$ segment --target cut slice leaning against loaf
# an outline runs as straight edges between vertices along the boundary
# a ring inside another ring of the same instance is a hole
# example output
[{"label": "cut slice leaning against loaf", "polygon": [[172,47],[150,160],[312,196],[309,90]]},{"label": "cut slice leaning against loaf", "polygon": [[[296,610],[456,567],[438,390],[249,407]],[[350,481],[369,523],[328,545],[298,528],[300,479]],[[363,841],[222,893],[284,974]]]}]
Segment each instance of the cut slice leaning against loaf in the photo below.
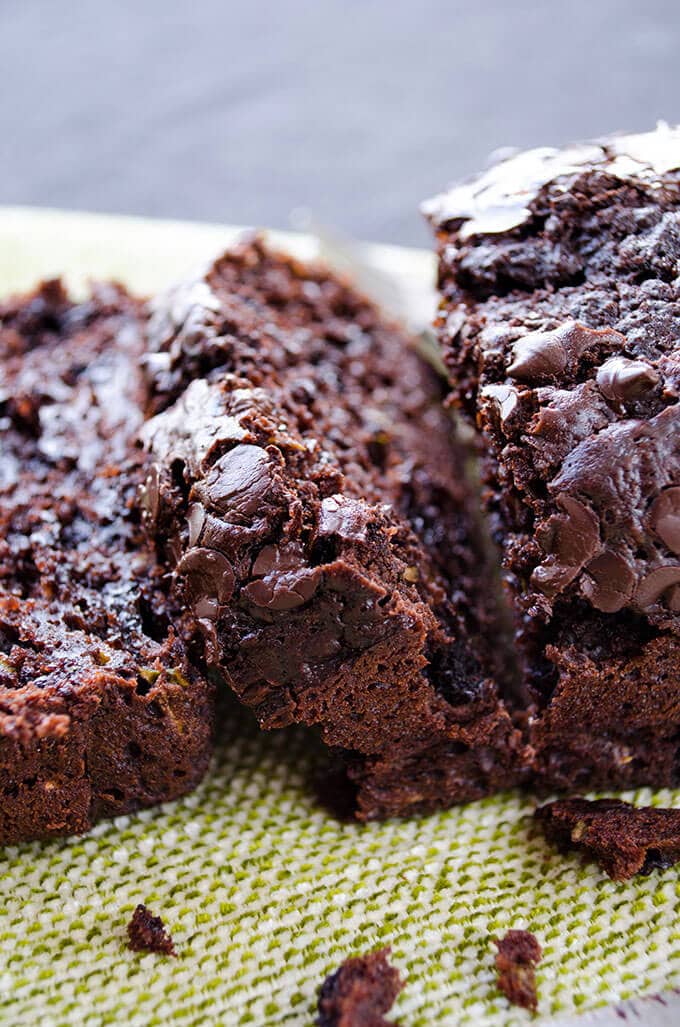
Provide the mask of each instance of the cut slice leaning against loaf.
[{"label": "cut slice leaning against loaf", "polygon": [[369,819],[442,807],[509,786],[523,775],[521,743],[489,671],[489,638],[496,631],[492,577],[471,528],[470,505],[474,500],[464,478],[464,459],[443,406],[439,381],[415,354],[400,329],[383,320],[372,304],[329,271],[272,252],[256,239],[246,241],[217,260],[201,278],[172,290],[156,302],[148,333],[153,416],[142,432],[152,462],[145,488],[146,520],[162,558],[174,568],[177,590],[209,666],[225,680],[267,729],[297,723],[317,726],[325,743],[342,753],[355,786],[357,815]]}]

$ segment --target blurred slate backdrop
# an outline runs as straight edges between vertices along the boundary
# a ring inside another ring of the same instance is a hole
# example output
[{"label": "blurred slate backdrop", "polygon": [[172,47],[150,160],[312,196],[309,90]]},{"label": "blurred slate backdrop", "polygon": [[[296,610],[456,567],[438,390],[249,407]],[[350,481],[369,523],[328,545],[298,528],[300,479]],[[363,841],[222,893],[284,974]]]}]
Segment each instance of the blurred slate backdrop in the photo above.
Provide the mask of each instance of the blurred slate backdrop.
[{"label": "blurred slate backdrop", "polygon": [[661,118],[680,121],[680,0],[469,0],[193,0],[0,0],[0,202],[289,227],[293,211],[308,207],[318,221],[363,238],[422,245],[429,239],[417,210],[418,202],[453,178],[473,172],[497,146],[553,144],[621,129],[642,130]]}]

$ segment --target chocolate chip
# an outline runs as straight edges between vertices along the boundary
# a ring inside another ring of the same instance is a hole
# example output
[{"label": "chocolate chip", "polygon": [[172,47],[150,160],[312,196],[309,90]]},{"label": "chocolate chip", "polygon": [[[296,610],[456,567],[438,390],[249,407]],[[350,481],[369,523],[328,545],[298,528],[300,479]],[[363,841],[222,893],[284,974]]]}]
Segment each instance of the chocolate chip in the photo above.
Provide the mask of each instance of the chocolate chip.
[{"label": "chocolate chip", "polygon": [[533,383],[555,379],[561,376],[568,366],[576,363],[586,351],[604,345],[620,350],[626,343],[625,337],[618,332],[608,329],[592,329],[578,322],[573,321],[566,323],[551,331],[530,333],[516,341],[513,346],[513,362],[508,369],[509,376],[517,380]]},{"label": "chocolate chip", "polygon": [[140,491],[140,500],[144,518],[151,529],[155,526],[158,516],[160,504],[160,469],[158,464],[151,463],[146,479]]},{"label": "chocolate chip", "polygon": [[567,356],[561,336],[558,330],[551,332],[533,332],[519,339],[513,346],[513,362],[508,369],[508,375],[516,380],[531,382],[543,379],[556,377],[566,368]]},{"label": "chocolate chip", "polygon": [[219,603],[215,598],[207,596],[201,596],[194,604],[193,609],[195,616],[200,619],[217,620],[219,613]]},{"label": "chocolate chip", "polygon": [[609,358],[597,371],[596,380],[598,386],[603,395],[609,400],[616,403],[622,403],[633,399],[652,389],[660,381],[660,375],[650,364],[640,360],[633,360],[617,355]]},{"label": "chocolate chip", "polygon": [[299,568],[305,561],[304,550],[301,544],[292,542],[284,546],[267,545],[263,548],[256,557],[252,569],[253,576],[265,576],[276,571],[280,572]]},{"label": "chocolate chip", "polygon": [[241,594],[254,605],[276,611],[290,610],[302,605],[313,597],[321,580],[321,569],[304,567],[297,570],[292,570],[279,573],[275,572],[264,578],[251,582],[243,589]]},{"label": "chocolate chip", "polygon": [[501,424],[503,425],[517,409],[519,393],[515,387],[510,385],[489,385],[482,389],[482,396],[492,400],[497,409]]},{"label": "chocolate chip", "polygon": [[628,602],[633,592],[635,584],[635,575],[632,569],[622,556],[609,550],[605,550],[586,566],[581,586],[581,590],[595,608],[607,613],[613,613],[623,608]]},{"label": "chocolate chip", "polygon": [[370,508],[366,503],[348,498],[340,494],[336,494],[323,500],[321,506],[317,531],[318,537],[336,536],[349,541],[365,541],[367,534],[367,529],[373,515]]},{"label": "chocolate chip", "polygon": [[[222,553],[206,548],[194,548],[187,551],[178,564],[176,570],[177,574],[185,578],[185,589],[188,600],[196,612],[199,605],[203,606],[206,599],[216,601],[221,604],[227,603],[233,594],[235,585],[235,575],[230,563]],[[206,616],[198,613],[197,616]]]},{"label": "chocolate chip", "polygon": [[206,514],[201,533],[200,540],[202,546],[219,551],[228,556],[239,547],[239,543],[243,541],[243,528],[235,526],[219,517],[216,517]]},{"label": "chocolate chip", "polygon": [[187,518],[189,530],[189,547],[195,547],[198,543],[205,520],[206,513],[204,507],[199,503],[193,503],[189,508]]},{"label": "chocolate chip", "polygon": [[549,559],[535,569],[532,575],[532,583],[547,596],[554,596],[574,580],[584,565],[594,558],[600,546],[599,521],[591,509],[568,493],[558,496],[556,502],[563,512],[552,516],[537,531],[538,540]]},{"label": "chocolate chip", "polygon": [[643,609],[647,609],[665,598],[664,593],[669,592],[667,599],[671,602],[671,609],[677,610],[677,599],[675,586],[680,585],[680,566],[667,565],[657,568],[646,575],[639,584],[635,597],[638,605]]},{"label": "chocolate chip", "polygon": [[205,659],[208,666],[215,667],[219,667],[222,653],[218,638],[214,619],[205,617],[197,618],[197,623],[204,640],[204,645]]},{"label": "chocolate chip", "polygon": [[257,512],[271,484],[271,472],[267,452],[260,447],[242,444],[235,447],[223,455],[211,468],[204,481],[197,484],[194,488],[196,495],[207,505],[223,515],[234,514],[249,517]]},{"label": "chocolate chip", "polygon": [[680,554],[680,487],[674,487],[664,490],[654,501],[649,512],[649,525],[672,553]]}]

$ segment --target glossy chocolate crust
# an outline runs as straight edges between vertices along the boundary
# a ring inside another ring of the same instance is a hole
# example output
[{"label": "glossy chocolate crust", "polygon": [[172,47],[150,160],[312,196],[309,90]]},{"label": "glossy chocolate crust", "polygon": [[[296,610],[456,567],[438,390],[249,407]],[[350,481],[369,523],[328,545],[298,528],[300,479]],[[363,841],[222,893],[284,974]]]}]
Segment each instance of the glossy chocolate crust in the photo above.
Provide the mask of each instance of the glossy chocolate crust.
[{"label": "glossy chocolate crust", "polygon": [[146,523],[159,544],[160,559],[174,566],[177,592],[194,621],[208,663],[220,673],[266,729],[298,722],[318,726],[325,743],[344,752],[357,792],[357,815],[366,819],[417,812],[484,795],[521,777],[519,740],[480,656],[490,649],[483,641],[494,628],[489,571],[470,537],[462,456],[441,403],[441,386],[395,327],[383,322],[372,305],[331,273],[273,253],[255,239],[224,255],[199,279],[157,300],[149,329],[149,370],[155,415],[142,432],[153,463],[145,488]]},{"label": "glossy chocolate crust", "polygon": [[534,707],[535,768],[544,785],[567,787],[677,784],[680,719],[680,234],[680,131],[662,125],[654,132],[559,151],[541,150],[515,156],[425,206],[439,237],[441,303],[438,328],[457,402],[480,426],[486,447],[486,482],[496,538],[502,546],[509,598],[514,610],[527,704]]},{"label": "glossy chocolate crust", "polygon": [[0,629],[0,844],[88,830],[95,820],[176,797],[195,786],[206,768],[211,749],[213,701],[210,687],[189,663],[183,644],[171,626],[177,616],[140,527],[135,501],[141,477],[140,456],[129,443],[142,419],[144,392],[139,368],[141,307],[117,286],[97,286],[87,301],[74,304],[57,281],[44,283],[34,294],[0,304]]}]

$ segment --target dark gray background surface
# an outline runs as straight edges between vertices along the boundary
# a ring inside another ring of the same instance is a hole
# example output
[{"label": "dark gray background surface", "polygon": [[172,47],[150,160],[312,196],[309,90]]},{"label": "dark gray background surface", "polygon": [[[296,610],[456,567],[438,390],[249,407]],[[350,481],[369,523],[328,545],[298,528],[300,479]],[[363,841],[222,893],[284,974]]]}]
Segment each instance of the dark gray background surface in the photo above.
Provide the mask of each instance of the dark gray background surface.
[{"label": "dark gray background surface", "polygon": [[417,212],[418,201],[456,177],[476,170],[495,147],[563,142],[620,129],[644,129],[660,118],[680,121],[680,0],[477,0],[241,0],[0,0],[0,203],[17,203],[289,227],[291,210],[308,206],[319,221],[363,238],[422,244],[429,238]]}]

